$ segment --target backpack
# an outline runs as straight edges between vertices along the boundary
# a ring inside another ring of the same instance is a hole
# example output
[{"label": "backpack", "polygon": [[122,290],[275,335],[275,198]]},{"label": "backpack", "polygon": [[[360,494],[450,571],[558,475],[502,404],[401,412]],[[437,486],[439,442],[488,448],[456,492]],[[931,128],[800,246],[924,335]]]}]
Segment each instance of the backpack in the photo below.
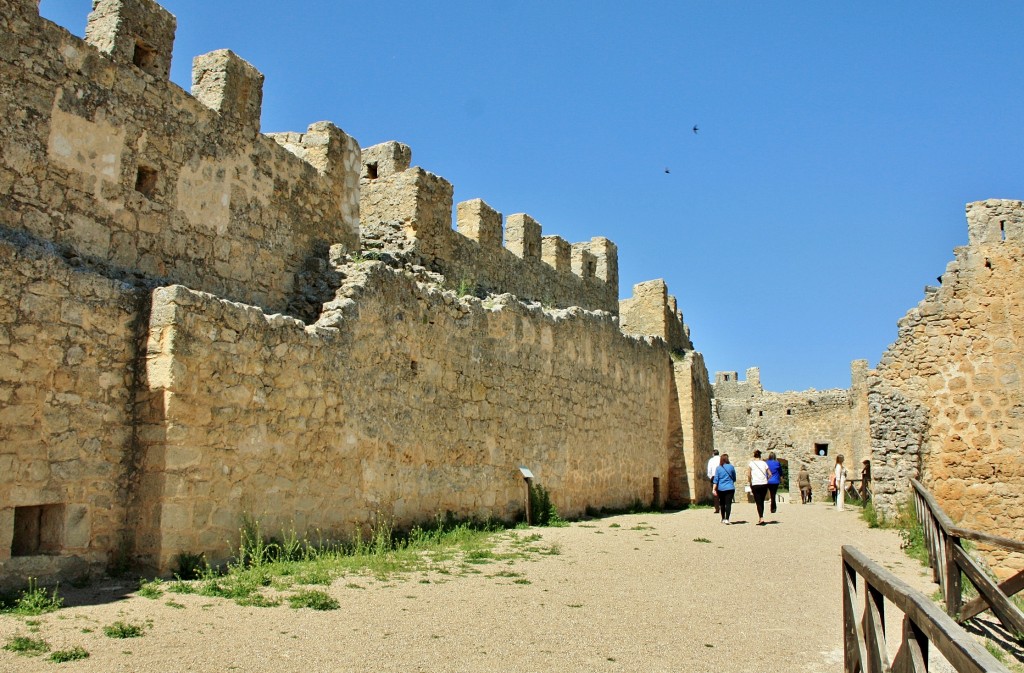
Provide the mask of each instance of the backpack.
[{"label": "backpack", "polygon": [[832,472],[829,477],[828,484],[829,491],[836,491],[837,489],[836,481],[836,477],[834,472]]}]

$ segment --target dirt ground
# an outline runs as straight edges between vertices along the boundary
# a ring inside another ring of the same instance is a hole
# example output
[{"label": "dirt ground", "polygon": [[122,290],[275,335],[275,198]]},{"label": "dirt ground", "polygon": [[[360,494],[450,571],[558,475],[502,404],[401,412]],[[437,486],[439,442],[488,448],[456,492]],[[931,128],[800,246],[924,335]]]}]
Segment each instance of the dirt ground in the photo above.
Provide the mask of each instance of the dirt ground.
[{"label": "dirt ground", "polygon": [[[383,582],[364,577],[341,578],[325,589],[342,604],[339,610],[242,607],[226,599],[168,593],[154,600],[133,594],[138,582],[109,583],[66,596],[75,606],[33,618],[0,615],[0,643],[20,634],[44,638],[54,650],[80,645],[91,654],[87,659],[59,664],[0,650],[0,671],[23,673],[60,670],[87,672],[265,671],[270,672],[413,671],[701,672],[834,673],[842,670],[840,546],[850,544],[930,596],[935,588],[925,570],[902,552],[896,531],[868,529],[855,510],[839,512],[824,504],[800,505],[786,502],[765,526],[757,526],[753,505],[737,504],[731,526],[722,525],[711,509],[692,509],[675,513],[624,515],[575,523],[563,528],[533,529],[560,552],[505,564],[480,565],[481,574],[455,577],[417,573]],[[111,639],[102,628],[119,620],[147,625],[141,638]]]}]

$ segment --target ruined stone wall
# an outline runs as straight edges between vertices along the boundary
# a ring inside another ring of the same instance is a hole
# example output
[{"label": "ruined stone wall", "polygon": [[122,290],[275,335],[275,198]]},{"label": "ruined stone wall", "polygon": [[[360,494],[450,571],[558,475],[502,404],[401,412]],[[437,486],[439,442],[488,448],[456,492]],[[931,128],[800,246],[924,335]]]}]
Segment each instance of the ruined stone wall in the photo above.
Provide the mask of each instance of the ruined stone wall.
[{"label": "ruined stone wall", "polygon": [[560,512],[573,517],[588,508],[652,501],[655,477],[665,486],[669,479],[669,420],[674,401],[668,353],[662,342],[624,337],[611,317],[575,309],[549,312],[527,307],[508,296],[479,300],[425,287],[378,262],[361,262],[346,270],[347,281],[315,327],[174,286],[155,293],[149,344],[148,383],[153,393],[149,411],[153,433],[146,432],[144,489],[149,508],[141,518],[153,523],[139,551],[165,569],[178,551],[204,552],[223,558],[245,512],[261,518],[267,530],[319,528],[329,534],[342,534],[370,522],[379,510],[402,526],[449,510],[458,516],[515,517],[523,508],[524,484],[517,467],[526,465],[549,491]]},{"label": "ruined stone wall", "polygon": [[680,479],[673,479],[670,485],[681,489],[678,493],[670,492],[670,501],[685,504],[691,504],[708,501],[711,497],[711,486],[706,477],[706,466],[714,448],[714,436],[710,412],[712,401],[712,389],[702,354],[691,349],[680,358],[675,355],[673,363],[682,437],[682,449],[676,469],[684,476]]},{"label": "ruined stone wall", "polygon": [[591,310],[618,311],[618,273],[616,245],[604,237],[596,237],[587,242],[571,244],[557,236],[542,236],[541,225],[527,214],[509,215],[502,226],[502,215],[478,198],[457,204],[457,232],[451,228],[453,186],[442,178],[417,167],[410,168],[411,150],[401,143],[390,142],[368,148],[362,154],[360,214],[362,245],[370,253],[377,251],[405,254],[409,259],[445,276],[453,290],[479,295],[507,293],[551,307],[580,306]]},{"label": "ruined stone wall", "polygon": [[677,299],[668,293],[667,283],[660,279],[634,284],[632,297],[620,301],[619,306],[620,325],[623,332],[629,334],[660,335],[672,350],[680,352],[694,349],[689,337],[689,331],[678,308]]},{"label": "ruined stone wall", "polygon": [[306,296],[296,277],[332,243],[358,244],[358,144],[330,123],[313,124],[306,133],[269,138],[258,134],[263,75],[229,51],[212,52],[194,60],[192,97],[167,80],[176,20],[151,0],[100,1],[90,16],[85,42],[38,16],[37,2],[6,0],[0,7],[5,42],[0,57],[0,226],[26,232],[88,258],[151,278],[180,283],[278,311],[315,313],[322,299]]},{"label": "ruined stone wall", "polygon": [[[1024,388],[1021,378],[1024,319],[1024,202],[1005,200],[990,200],[966,205],[969,245],[955,249],[955,260],[948,264],[937,288],[927,288],[925,299],[900,321],[897,341],[886,351],[872,380],[872,437],[879,470],[875,480],[891,484],[878,502],[890,514],[908,494],[904,479],[917,473],[953,520],[967,527],[1019,539],[1024,525]],[[993,553],[988,560],[1002,572],[1024,567],[1024,559]]]},{"label": "ruined stone wall", "polygon": [[[143,294],[130,286],[69,265],[54,249],[19,236],[0,237],[0,587],[10,584],[10,577],[20,586],[29,574],[46,581],[60,575],[73,577],[87,572],[89,563],[104,564],[123,545],[129,490],[127,479],[131,460],[133,381],[137,352],[136,319]],[[43,530],[37,529],[42,514]]]},{"label": "ruined stone wall", "polygon": [[789,463],[790,491],[797,492],[796,478],[801,465],[808,466],[815,500],[828,501],[827,481],[837,455],[842,454],[851,479],[860,479],[863,459],[870,459],[867,412],[866,361],[855,361],[852,365],[852,384],[849,390],[771,392],[763,390],[757,368],[747,369],[747,381],[739,380],[736,372],[717,372],[714,388],[714,443],[719,452],[729,453],[742,482],[746,483],[746,467],[755,449],[760,449],[765,457],[773,450],[778,459]]}]

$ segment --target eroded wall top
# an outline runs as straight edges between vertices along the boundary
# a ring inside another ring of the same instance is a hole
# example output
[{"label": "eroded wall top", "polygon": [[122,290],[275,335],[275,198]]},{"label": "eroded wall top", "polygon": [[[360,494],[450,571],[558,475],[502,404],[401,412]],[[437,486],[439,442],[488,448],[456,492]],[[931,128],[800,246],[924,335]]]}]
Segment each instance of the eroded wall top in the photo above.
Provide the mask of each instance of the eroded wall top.
[{"label": "eroded wall top", "polygon": [[263,75],[231,51],[220,50],[194,59],[192,96],[168,81],[176,19],[152,0],[98,0],[89,18],[84,42],[39,16],[36,1],[0,2],[7,43],[19,48],[0,50],[0,148],[0,225],[57,243],[70,254],[160,282],[171,281],[275,310],[314,316],[319,304],[305,297],[297,275],[331,243],[358,245],[358,202],[359,146],[332,123],[313,124],[306,132],[269,137],[259,134]]}]

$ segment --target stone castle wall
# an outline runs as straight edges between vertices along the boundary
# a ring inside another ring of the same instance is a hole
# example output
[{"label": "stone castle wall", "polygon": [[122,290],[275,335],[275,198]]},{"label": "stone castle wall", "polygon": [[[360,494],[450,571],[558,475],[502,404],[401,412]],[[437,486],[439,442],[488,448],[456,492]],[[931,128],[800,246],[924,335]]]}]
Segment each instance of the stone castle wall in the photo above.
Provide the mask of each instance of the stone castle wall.
[{"label": "stone castle wall", "polygon": [[[1024,383],[1022,379],[1024,327],[1024,202],[995,199],[966,205],[969,245],[955,249],[955,260],[948,264],[938,287],[926,289],[926,298],[900,321],[897,341],[884,354],[871,381],[872,408],[871,429],[879,480],[895,484],[879,497],[879,505],[891,514],[908,495],[903,477],[919,476],[954,521],[971,528],[1019,539],[1024,525]],[[1024,567],[1024,559],[994,553],[989,560],[1003,572]]]},{"label": "stone castle wall", "polygon": [[[262,75],[230,51],[218,51],[195,59],[191,97],[167,81],[175,19],[150,0],[98,0],[82,41],[39,17],[35,0],[0,0],[0,113],[0,439],[0,585],[21,585],[29,574],[48,582],[126,559],[166,572],[181,551],[224,559],[245,514],[259,519],[268,534],[292,529],[344,536],[385,515],[401,526],[443,515],[516,518],[524,503],[520,466],[529,467],[565,516],[603,507],[692,501],[693,457],[710,451],[706,371],[668,294],[625,301],[636,321],[625,336],[617,324],[617,251],[607,238],[573,245],[541,233],[525,214],[502,220],[480,200],[459,204],[459,233],[450,229],[451,185],[394,157],[396,142],[361,153],[356,142],[325,121],[301,133],[259,134]],[[475,285],[482,298],[452,292],[463,280]],[[370,222],[361,242],[358,207]]]},{"label": "stone castle wall", "polygon": [[166,282],[177,282],[277,311],[311,309],[296,276],[331,243],[358,245],[358,179],[360,150],[354,140],[329,123],[313,124],[305,134],[285,134],[276,140],[259,134],[263,76],[231,51],[214,52],[194,59],[192,97],[167,80],[174,34],[175,18],[149,0],[100,3],[89,18],[85,42],[40,17],[35,1],[2,3],[6,48],[0,50],[0,184],[0,225],[50,241],[85,258]]},{"label": "stone castle wall", "polygon": [[867,361],[855,361],[852,365],[852,386],[847,390],[772,392],[763,389],[758,368],[747,369],[746,380],[740,380],[736,372],[715,372],[713,415],[715,448],[724,453],[729,453],[742,482],[746,484],[746,467],[755,449],[760,449],[766,458],[768,451],[774,451],[779,460],[789,462],[790,492],[797,493],[796,477],[801,465],[806,465],[811,476],[812,490],[816,500],[829,501],[827,483],[837,455],[842,454],[851,479],[860,479],[863,459],[871,459],[867,431]]},{"label": "stone castle wall", "polygon": [[[128,501],[131,461],[134,367],[137,360],[137,322],[144,294],[127,284],[72,267],[50,247],[40,245],[24,237],[0,238],[0,485],[0,576],[28,571],[77,575],[87,563],[106,563],[112,550],[118,550],[123,537]],[[40,535],[25,529],[39,525],[40,512],[58,519],[42,537],[43,553],[61,549],[65,556],[47,556],[42,568],[22,547],[40,542]]]},{"label": "stone castle wall", "polygon": [[667,489],[669,480],[668,413],[675,405],[666,349],[621,335],[611,318],[577,309],[552,312],[530,309],[511,298],[480,300],[416,286],[379,262],[362,262],[352,270],[337,299],[313,328],[176,286],[155,294],[148,350],[153,427],[165,430],[145,446],[147,521],[160,522],[143,552],[164,569],[178,550],[199,548],[223,557],[245,511],[260,518],[267,530],[316,528],[337,536],[370,523],[378,512],[392,516],[397,526],[408,525],[449,510],[458,516],[514,518],[523,510],[524,486],[518,468],[525,465],[550,492],[559,511],[574,517],[590,506],[622,506],[653,499],[655,478]]},{"label": "stone castle wall", "polygon": [[400,143],[390,142],[363,149],[362,159],[360,220],[363,246],[370,252],[399,253],[445,276],[453,288],[484,297],[487,293],[512,293],[524,300],[554,307],[580,306],[589,309],[618,313],[618,269],[616,245],[606,238],[596,237],[588,242],[570,244],[559,236],[542,236],[542,226],[528,215],[520,213],[504,218],[480,198],[462,202],[456,206],[457,231],[452,229],[453,186],[448,181],[418,167],[411,167],[411,149]]}]

